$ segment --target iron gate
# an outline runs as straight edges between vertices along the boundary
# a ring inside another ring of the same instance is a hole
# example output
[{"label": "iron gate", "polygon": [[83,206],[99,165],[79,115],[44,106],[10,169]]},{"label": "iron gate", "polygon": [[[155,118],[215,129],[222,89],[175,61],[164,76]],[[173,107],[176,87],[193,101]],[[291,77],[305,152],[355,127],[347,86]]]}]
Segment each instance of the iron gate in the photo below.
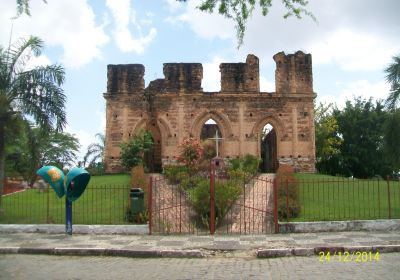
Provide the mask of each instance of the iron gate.
[{"label": "iron gate", "polygon": [[275,217],[274,208],[275,201],[273,197],[275,181],[272,174],[260,174],[252,178],[246,180],[242,178],[240,183],[241,193],[237,200],[230,202],[227,210],[221,216],[216,207],[216,199],[215,190],[227,179],[225,174],[217,172],[213,163],[209,174],[204,175],[203,179],[209,180],[209,186],[210,190],[209,195],[209,219],[206,220],[198,215],[190,201],[188,192],[186,190],[187,186],[197,179],[191,178],[183,178],[174,182],[169,181],[161,175],[151,176],[148,192],[149,226],[150,234],[263,234],[267,234],[275,232],[274,222],[278,221]]}]

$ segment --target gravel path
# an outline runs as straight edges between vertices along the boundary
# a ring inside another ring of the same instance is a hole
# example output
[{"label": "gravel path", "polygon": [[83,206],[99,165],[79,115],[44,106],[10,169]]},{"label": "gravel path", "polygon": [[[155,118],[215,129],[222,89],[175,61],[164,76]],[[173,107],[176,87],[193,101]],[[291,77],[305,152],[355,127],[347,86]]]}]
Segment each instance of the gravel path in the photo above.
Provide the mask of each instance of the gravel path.
[{"label": "gravel path", "polygon": [[221,226],[217,231],[217,233],[226,233],[253,234],[272,233],[273,227],[273,197],[272,199],[273,186],[272,182],[274,178],[275,174],[260,174],[246,185],[244,193],[239,198],[227,214]]},{"label": "gravel path", "polygon": [[193,233],[198,232],[193,222],[195,213],[194,211],[188,202],[185,195],[180,190],[180,185],[170,185],[163,175],[159,174],[153,176],[153,205],[154,213],[152,225],[152,232],[165,234],[182,233]]},{"label": "gravel path", "polygon": [[[272,233],[273,228],[272,197],[272,181],[275,174],[260,174],[249,182],[244,189],[244,192],[234,204],[216,230],[216,234],[255,234]],[[192,208],[178,185],[170,185],[166,179],[160,174],[153,174],[153,203],[152,232],[158,234],[195,233],[202,233],[207,234],[208,230],[203,227],[197,227],[195,223],[201,224],[201,221],[195,221],[195,212]]]}]

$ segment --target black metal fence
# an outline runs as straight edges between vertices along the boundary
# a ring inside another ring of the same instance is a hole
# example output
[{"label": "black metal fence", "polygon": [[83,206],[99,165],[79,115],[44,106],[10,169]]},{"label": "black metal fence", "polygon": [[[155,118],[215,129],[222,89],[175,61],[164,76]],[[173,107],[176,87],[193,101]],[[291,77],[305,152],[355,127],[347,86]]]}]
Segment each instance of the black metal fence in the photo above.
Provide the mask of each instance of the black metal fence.
[{"label": "black metal fence", "polygon": [[[291,193],[290,182],[276,182],[278,192],[282,192],[276,199],[277,210],[280,221],[323,221],[346,220],[387,219],[400,219],[400,182],[387,180],[364,180],[327,177],[326,178],[298,179],[297,191],[298,195],[298,204],[289,196],[285,196],[286,193]],[[65,198],[59,199],[52,190],[46,189],[28,188],[2,196],[1,202],[0,223],[5,224],[44,224],[48,223],[63,224],[65,220]],[[129,185],[98,185],[89,187],[80,198],[73,203],[73,224],[130,224],[134,221],[129,217],[130,210]],[[265,207],[254,207],[255,202],[249,201],[242,205],[245,205],[243,225],[238,223],[240,233],[247,226],[249,209],[255,208],[259,213],[272,213],[274,201],[265,201]],[[260,198],[260,195],[243,192],[246,196],[246,200]],[[270,193],[269,189],[262,188],[266,194]],[[148,201],[146,192],[144,202]],[[241,199],[236,202],[240,207]],[[159,198],[168,200],[168,196]],[[236,232],[228,228],[227,232]],[[154,192],[154,197],[161,194]],[[262,179],[256,182],[262,183]],[[282,191],[288,188],[288,192]]]},{"label": "black metal fence", "polygon": [[[298,201],[296,202],[291,195],[292,182],[283,181],[278,183],[278,194],[281,188],[281,196],[278,200],[279,221],[311,221],[356,220],[391,219],[396,219],[400,218],[400,182],[388,180],[364,180],[349,178],[334,178],[330,177],[325,179],[302,179],[298,180],[297,190],[293,190],[298,193]],[[286,192],[286,187],[290,192]]]},{"label": "black metal fence", "polygon": [[[61,224],[65,222],[65,198],[59,199],[51,189],[26,188],[27,189],[2,196],[2,203],[1,208],[4,210],[0,214],[0,223],[7,224],[45,224],[50,223]],[[125,224],[130,223],[128,215],[130,206],[129,197],[130,186],[123,186],[102,185],[98,186],[90,186],[85,192],[77,201],[73,202],[73,224]]]}]

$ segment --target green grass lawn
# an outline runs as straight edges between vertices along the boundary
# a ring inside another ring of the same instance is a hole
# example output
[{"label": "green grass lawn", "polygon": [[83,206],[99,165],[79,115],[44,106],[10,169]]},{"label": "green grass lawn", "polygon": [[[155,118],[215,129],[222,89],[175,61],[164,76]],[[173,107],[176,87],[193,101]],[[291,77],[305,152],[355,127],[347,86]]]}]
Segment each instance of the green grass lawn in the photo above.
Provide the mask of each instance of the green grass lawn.
[{"label": "green grass lawn", "polygon": [[[385,219],[389,218],[389,211],[388,186],[386,181],[382,180],[365,180],[336,177],[318,174],[295,174],[300,182],[299,191],[301,210],[300,216],[291,221],[312,221],[335,220],[380,219]],[[400,218],[400,182],[389,181],[389,185],[391,218]]]},{"label": "green grass lawn", "polygon": [[[105,175],[103,176],[92,176],[90,181],[83,195],[73,203],[73,224],[125,224],[125,212],[128,206],[129,201],[130,175]],[[0,223],[24,224],[31,223],[56,223],[60,224],[65,222],[65,197],[59,199],[52,190],[41,192],[37,189],[28,189],[22,192],[2,197],[2,201],[4,212],[0,217]]]}]

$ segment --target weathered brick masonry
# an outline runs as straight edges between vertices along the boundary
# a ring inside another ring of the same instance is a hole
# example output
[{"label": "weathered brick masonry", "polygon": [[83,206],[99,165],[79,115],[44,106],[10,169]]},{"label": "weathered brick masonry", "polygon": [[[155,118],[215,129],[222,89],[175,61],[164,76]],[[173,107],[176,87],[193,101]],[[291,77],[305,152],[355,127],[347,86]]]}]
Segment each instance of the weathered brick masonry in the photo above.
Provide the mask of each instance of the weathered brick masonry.
[{"label": "weathered brick masonry", "polygon": [[294,54],[277,53],[273,58],[276,63],[275,81],[276,93],[260,92],[259,77],[259,59],[253,55],[248,55],[245,63],[224,63],[220,64],[221,80],[221,92],[203,92],[201,85],[203,70],[201,63],[165,63],[163,70],[165,78],[151,81],[146,89],[144,85],[145,67],[140,64],[108,65],[108,76],[107,91],[104,95],[106,102],[106,141],[105,162],[106,172],[118,172],[122,170],[120,163],[120,144],[142,128],[150,130],[154,139],[156,156],[153,160],[158,161],[164,165],[173,162],[178,153],[177,146],[184,138],[191,137],[199,138],[203,125],[210,118],[216,121],[223,138],[220,153],[223,158],[232,158],[248,154],[260,156],[261,138],[262,128],[269,123],[274,127],[276,133],[277,159],[279,163],[292,164],[297,171],[315,172],[315,145],[313,103],[312,68],[311,55],[299,51]]}]

